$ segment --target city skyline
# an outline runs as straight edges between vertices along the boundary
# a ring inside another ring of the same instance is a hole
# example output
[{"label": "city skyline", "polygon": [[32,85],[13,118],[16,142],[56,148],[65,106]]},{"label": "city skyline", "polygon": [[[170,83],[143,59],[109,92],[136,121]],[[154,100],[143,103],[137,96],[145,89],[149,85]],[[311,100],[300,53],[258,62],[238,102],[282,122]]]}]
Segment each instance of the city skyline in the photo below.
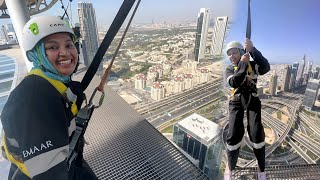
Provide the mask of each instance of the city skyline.
[{"label": "city skyline", "polygon": [[[279,1],[272,0],[270,1],[251,1],[251,17],[252,35],[251,39],[253,43],[269,61],[272,64],[277,64],[284,63],[291,64],[294,62],[300,62],[306,53],[306,61],[313,61],[314,64],[320,64],[320,48],[318,32],[320,32],[320,21],[316,18],[320,17],[320,12],[318,9],[320,2],[315,0],[305,1],[301,0]],[[231,30],[226,40],[226,43],[233,40],[239,41],[243,43],[245,41],[247,14],[247,9],[248,1],[246,0],[237,1],[233,22],[232,20]]]},{"label": "city skyline", "polygon": [[[311,66],[319,63],[312,57],[318,57],[307,53],[304,48],[310,48],[302,42],[296,47],[294,43],[289,43],[287,49],[282,49],[282,43],[286,38],[310,32],[309,25],[304,33],[298,32],[301,27],[284,34],[287,23],[304,26],[304,23],[296,23],[297,19],[293,19],[272,32],[276,36],[269,39],[278,40],[271,44],[266,34],[270,34],[266,21],[257,22],[258,19],[280,17],[270,24],[276,24],[289,17],[284,12],[281,17],[277,12],[267,17],[268,6],[264,11],[261,7],[266,3],[252,0],[252,35],[253,43],[272,64],[256,82],[256,77],[262,70],[255,66],[255,73],[246,79],[246,71],[242,74],[245,81],[254,80],[254,83],[241,83],[235,95],[233,89],[225,88],[224,84],[230,81],[223,78],[225,71],[224,56],[211,59],[210,44],[216,32],[214,24],[209,25],[209,31],[201,34],[208,43],[204,44],[206,55],[198,62],[189,56],[193,48],[197,46],[197,38],[201,24],[207,24],[207,31],[209,23],[196,19],[200,9],[210,10],[212,23],[217,17],[228,17],[228,14],[215,16],[215,8],[199,6],[196,11],[189,14],[195,17],[191,23],[183,23],[186,16],[179,17],[184,26],[175,25],[174,18],[170,21],[145,15],[147,25],[134,26],[126,36],[112,66],[110,60],[117,45],[111,45],[103,58],[104,68],[111,67],[110,77],[103,89],[106,94],[100,108],[94,112],[86,133],[90,146],[86,146],[83,155],[99,179],[131,179],[154,178],[196,179],[207,175],[210,180],[220,178],[227,163],[227,132],[231,127],[228,123],[233,115],[232,103],[242,104],[248,111],[260,109],[257,114],[257,119],[263,123],[264,139],[259,144],[266,144],[265,163],[267,176],[277,178],[277,174],[289,180],[291,171],[297,179],[297,172],[303,172],[316,164],[319,165],[320,129],[318,122],[320,115],[320,101],[319,93],[320,83],[319,68],[316,73],[311,71]],[[83,39],[81,55],[86,53],[97,49],[98,44],[90,40],[99,41],[106,31],[98,31],[97,24],[101,23],[98,18],[108,17],[108,13],[101,15],[101,10],[108,11],[109,7],[102,6],[108,4],[117,10],[121,3],[113,1],[106,3],[91,0],[83,4],[78,1],[72,4],[72,8],[79,11],[80,20],[79,27]],[[20,46],[5,45],[0,54],[0,83],[2,87],[0,94],[0,114],[11,92],[23,79],[27,73]],[[232,40],[244,40],[246,23],[247,0],[237,1],[240,9],[233,11],[245,15],[236,19],[230,18],[231,23],[227,25],[226,40],[221,42],[220,47]],[[252,150],[257,144],[251,142],[251,135],[249,134],[237,148],[241,147],[237,166],[247,171],[247,177],[252,178],[256,171],[256,162]],[[272,55],[278,56],[278,49],[283,50],[287,57],[289,65],[279,64],[274,65]],[[140,13],[144,12],[143,8],[158,13],[150,6],[165,10],[164,1],[157,2],[146,1]],[[0,155],[0,179],[7,178],[9,167],[8,162]],[[84,79],[85,73],[90,72],[83,66],[89,63],[80,64],[78,72],[72,75],[74,80]],[[85,93],[89,97],[100,80],[100,76],[94,76]],[[315,38],[314,34],[300,37],[313,44],[309,47],[317,53],[318,48],[311,37]],[[176,5],[188,2],[193,5],[190,0],[177,0],[170,3],[169,11]],[[12,104],[11,98],[4,109],[5,115]],[[59,0],[51,12],[56,11],[60,5]],[[240,121],[242,117],[235,112],[236,119]],[[293,0],[294,6],[303,0]],[[309,178],[304,174],[298,173],[301,178]],[[135,23],[139,23],[143,20],[136,17]],[[8,130],[11,126],[4,125],[4,130]],[[234,73],[242,73],[232,67]],[[291,51],[301,45],[300,50]],[[119,34],[114,42],[120,41]],[[230,24],[236,29],[230,31]],[[320,167],[312,173],[319,173]],[[298,41],[295,36],[290,41]],[[278,10],[285,5],[280,3]],[[117,12],[111,13],[112,19]],[[60,53],[66,47],[59,48]],[[68,0],[63,0],[66,7]],[[286,35],[281,39],[278,35]],[[301,54],[296,60],[295,55]],[[22,122],[28,123],[28,118]],[[285,173],[281,168],[287,168]],[[169,18],[172,14],[166,13]],[[223,48],[222,54],[226,55]],[[6,142],[11,142],[9,137]],[[250,132],[250,126],[246,129]],[[0,121],[0,132],[2,126]],[[228,79],[233,77],[228,75]]]},{"label": "city skyline", "polygon": [[[320,3],[315,0],[311,0],[306,3],[302,0],[296,0],[290,1],[291,7],[287,6],[288,1],[284,1],[278,2],[273,0],[268,2],[258,1],[251,1],[252,25],[252,40],[255,46],[269,59],[271,64],[290,63],[301,60],[304,54],[306,54],[306,61],[312,61],[316,64],[320,64],[320,54],[317,50],[320,46],[317,42],[320,38],[313,35],[320,31],[320,23],[316,18],[320,16],[320,12],[316,8]],[[171,1],[165,0],[160,2],[142,1],[134,19],[132,24],[149,23],[169,23],[189,21],[196,23],[197,15],[200,8],[209,8],[211,12],[211,23],[216,17],[223,16],[228,16],[231,23],[231,30],[226,38],[225,44],[232,40],[243,42],[245,38],[247,11],[247,0],[239,0],[241,1],[230,0],[221,2],[217,1],[202,0],[195,2],[191,0],[183,1],[183,7],[181,7],[181,1]],[[96,11],[97,25],[99,29],[106,29],[108,28],[122,3],[121,1],[112,0],[108,2],[104,2],[93,0],[87,0],[92,4]],[[59,1],[49,10],[39,15],[54,15],[56,16],[64,14]],[[77,5],[81,0],[71,2],[72,13],[71,14],[73,24],[79,22],[77,11]],[[1,19],[0,25],[11,23],[9,19]],[[63,0],[65,7],[68,5],[68,0]],[[70,13],[70,7],[67,11]]]},{"label": "city skyline", "polygon": [[[234,13],[235,0],[227,0],[222,2],[218,0],[200,0],[196,1],[190,0],[178,0],[174,1],[166,0],[161,1],[141,1],[140,5],[136,14],[133,21],[133,24],[148,23],[161,23],[166,22],[170,23],[175,22],[192,21],[196,21],[198,12],[200,8],[209,8],[212,12],[212,17],[225,16],[232,17],[233,11]],[[104,27],[108,27],[112,22],[122,3],[122,1],[112,0],[107,1],[88,0],[86,1],[78,0],[71,3],[72,14],[73,23],[78,22],[77,7],[78,2],[88,2],[93,4],[93,8],[95,8],[98,25],[99,28]],[[40,14],[41,15],[47,15],[60,16],[65,12],[61,7],[61,3],[57,2],[51,9]],[[3,19],[0,21],[0,25],[11,23],[10,19]],[[69,0],[63,0],[64,6],[67,7]],[[67,12],[70,13],[70,5]]]}]

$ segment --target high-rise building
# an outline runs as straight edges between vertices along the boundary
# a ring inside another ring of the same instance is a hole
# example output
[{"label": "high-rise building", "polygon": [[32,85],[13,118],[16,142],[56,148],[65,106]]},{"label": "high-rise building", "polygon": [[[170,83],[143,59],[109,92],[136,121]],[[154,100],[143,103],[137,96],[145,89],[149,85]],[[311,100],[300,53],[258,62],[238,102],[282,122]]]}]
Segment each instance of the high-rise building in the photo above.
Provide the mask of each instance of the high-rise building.
[{"label": "high-rise building", "polygon": [[314,105],[315,102],[318,94],[319,88],[320,80],[314,79],[310,79],[307,85],[307,90],[306,88],[303,101],[303,105],[306,107],[304,108],[311,110]]},{"label": "high-rise building", "polygon": [[185,72],[186,73],[191,73],[193,74],[197,72],[197,64],[199,64],[195,61],[188,60],[184,60],[183,62],[182,60],[182,65],[183,69]]},{"label": "high-rise building", "polygon": [[212,50],[212,54],[215,56],[220,55],[222,54],[223,44],[226,32],[227,25],[228,21],[228,17],[224,16],[226,17],[217,17],[215,22],[213,34]]},{"label": "high-rise building", "polygon": [[194,54],[195,52],[195,61],[199,62],[199,60],[205,57],[206,45],[207,38],[209,25],[210,17],[210,10],[207,8],[201,8],[199,14],[198,13],[197,27],[196,36]]},{"label": "high-rise building", "polygon": [[146,86],[146,79],[147,79],[145,75],[143,74],[138,74],[136,75],[135,84],[135,89],[143,90]]},{"label": "high-rise building", "polygon": [[6,26],[1,26],[1,33],[2,33],[5,40],[7,43],[9,41],[8,32],[6,28],[4,27]]},{"label": "high-rise building", "polygon": [[282,90],[286,92],[289,90],[290,80],[292,68],[290,65],[286,65],[284,71],[283,70],[283,74],[282,78],[283,76],[282,85]]},{"label": "high-rise building", "polygon": [[[88,66],[90,65],[99,47],[99,41],[97,25],[95,11],[93,7],[92,3],[84,2],[79,2],[78,5],[78,13],[80,26],[80,30],[82,39],[82,45],[83,49],[82,50],[83,56],[83,60],[85,65]],[[101,63],[99,67],[98,71],[102,71],[103,70],[102,63]]]},{"label": "high-rise building", "polygon": [[319,73],[319,72],[315,70],[313,71],[312,72],[312,76],[311,74],[310,78],[317,79],[318,79]]},{"label": "high-rise building", "polygon": [[320,67],[316,67],[315,74],[313,75],[314,79],[320,79]]},{"label": "high-rise building", "polygon": [[149,86],[153,84],[158,78],[158,73],[155,67],[150,67],[147,73],[147,86]]},{"label": "high-rise building", "polygon": [[159,83],[161,82],[155,82],[151,87],[151,98],[157,101],[158,101],[164,98],[165,94],[165,90],[163,85],[161,84]]},{"label": "high-rise building", "polygon": [[303,80],[303,76],[305,68],[305,58],[306,56],[304,55],[303,59],[302,59],[300,64],[299,65],[297,73],[295,87],[298,87],[302,85]]},{"label": "high-rise building", "polygon": [[158,78],[161,78],[163,75],[163,69],[162,65],[158,64],[160,65],[156,65],[155,68],[158,73]]},{"label": "high-rise building", "polygon": [[277,79],[278,77],[276,73],[275,72],[271,75],[270,80],[269,88],[270,94],[271,95],[273,96],[276,95],[277,87]]},{"label": "high-rise building", "polygon": [[314,62],[310,61],[309,60],[308,65],[306,69],[306,73],[304,74],[307,74],[305,78],[304,79],[305,83],[308,84],[309,79],[311,78],[313,73],[312,72],[312,67],[313,63]]},{"label": "high-rise building", "polygon": [[170,61],[166,60],[162,65],[163,69],[163,74],[166,75],[170,75],[172,69],[172,65]]},{"label": "high-rise building", "polygon": [[296,80],[298,68],[299,67],[299,63],[295,62],[294,64],[293,62],[292,69],[290,79],[289,89],[291,90],[292,89],[295,87]]},{"label": "high-rise building", "polygon": [[3,35],[6,41],[6,43],[10,44],[14,44],[18,42],[18,39],[15,32],[14,28],[12,24],[7,24],[1,27],[1,32]]},{"label": "high-rise building", "polygon": [[182,149],[182,151],[186,153],[188,158],[189,157],[195,161],[191,161],[202,170],[210,177],[219,177],[219,171],[222,159],[222,144],[219,139],[219,126],[213,122],[195,113],[194,113],[174,125],[173,140],[175,144]]},{"label": "high-rise building", "polygon": [[185,74],[184,77],[185,85],[185,89],[189,89],[193,88],[193,75],[191,74]]},{"label": "high-rise building", "polygon": [[173,91],[174,93],[178,93],[183,91],[185,88],[184,78],[180,76],[175,76],[173,82],[174,80]]},{"label": "high-rise building", "polygon": [[7,32],[11,32],[15,33],[15,31],[13,25],[14,24],[7,24],[5,25],[4,25],[7,31]]},{"label": "high-rise building", "polygon": [[207,69],[201,69],[200,72],[200,83],[205,83],[209,81],[209,70]]}]

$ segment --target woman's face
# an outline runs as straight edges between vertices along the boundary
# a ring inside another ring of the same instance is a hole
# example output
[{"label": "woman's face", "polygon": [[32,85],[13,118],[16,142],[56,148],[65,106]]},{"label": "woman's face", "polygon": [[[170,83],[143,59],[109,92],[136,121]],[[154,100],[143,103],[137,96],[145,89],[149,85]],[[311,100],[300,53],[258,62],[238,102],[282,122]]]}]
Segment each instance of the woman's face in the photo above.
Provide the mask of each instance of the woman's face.
[{"label": "woman's face", "polygon": [[76,67],[78,60],[78,55],[77,50],[69,34],[67,33],[58,33],[47,36],[44,40],[44,42],[46,54],[48,59],[55,69],[62,75],[66,76],[71,75],[74,71]]},{"label": "woman's face", "polygon": [[241,58],[239,49],[235,48],[231,48],[233,49],[228,50],[227,54],[229,58],[230,59],[232,64],[237,64],[240,59]]}]

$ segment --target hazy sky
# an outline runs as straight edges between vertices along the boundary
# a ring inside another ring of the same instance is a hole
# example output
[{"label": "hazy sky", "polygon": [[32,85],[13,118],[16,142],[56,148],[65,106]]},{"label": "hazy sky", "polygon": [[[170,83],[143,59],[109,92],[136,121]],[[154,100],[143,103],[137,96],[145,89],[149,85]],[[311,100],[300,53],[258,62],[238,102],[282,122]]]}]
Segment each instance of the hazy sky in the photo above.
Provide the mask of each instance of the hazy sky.
[{"label": "hazy sky", "polygon": [[[190,21],[193,20],[196,22],[197,16],[200,8],[210,8],[213,17],[222,16],[231,16],[234,11],[235,5],[235,0],[168,0],[141,0],[139,8],[134,18],[133,23],[150,23],[153,21],[156,23],[168,22],[168,23],[172,22],[188,20]],[[120,7],[123,1],[121,0],[92,0],[82,1],[78,0],[71,3],[73,21],[76,22],[78,21],[77,12],[77,6],[78,2],[91,2],[95,9],[97,21],[99,27],[108,27],[111,23],[116,14]],[[42,14],[58,15],[62,15],[63,11],[61,8],[60,0],[48,11]],[[69,2],[68,0],[63,0],[65,8]]]},{"label": "hazy sky", "polygon": [[[300,62],[304,54],[306,54],[307,61],[312,60],[315,64],[320,64],[320,19],[319,21],[320,13],[320,0],[272,0],[251,0],[252,35],[252,40],[254,44],[264,55],[272,63],[279,63],[283,62],[290,63],[296,61]],[[235,40],[243,42],[245,38],[247,14],[247,0],[238,0],[235,11],[233,24],[231,27],[230,35],[226,41]]]},{"label": "hazy sky", "polygon": [[[320,0],[251,0],[252,24],[252,40],[255,46],[273,63],[290,63],[296,61],[300,61],[305,52],[307,60],[313,60],[315,63],[320,64],[320,38],[319,34],[320,30],[320,9]],[[133,23],[146,23],[173,22],[186,20],[191,21],[196,21],[200,8],[210,8],[213,17],[222,16],[229,16],[232,21],[232,28],[225,42],[235,40],[243,42],[245,38],[247,11],[247,0],[142,0],[140,6],[134,19]],[[92,2],[96,12],[97,23],[99,27],[108,28],[122,3],[122,0],[88,0],[87,2]],[[59,0],[51,9],[43,14],[50,15],[62,15],[63,13]],[[77,3],[81,1],[73,1],[71,4],[72,13],[69,12],[74,22],[78,22],[77,11]],[[10,21],[1,19],[0,25],[10,23]],[[63,0],[66,7],[70,0]]]}]

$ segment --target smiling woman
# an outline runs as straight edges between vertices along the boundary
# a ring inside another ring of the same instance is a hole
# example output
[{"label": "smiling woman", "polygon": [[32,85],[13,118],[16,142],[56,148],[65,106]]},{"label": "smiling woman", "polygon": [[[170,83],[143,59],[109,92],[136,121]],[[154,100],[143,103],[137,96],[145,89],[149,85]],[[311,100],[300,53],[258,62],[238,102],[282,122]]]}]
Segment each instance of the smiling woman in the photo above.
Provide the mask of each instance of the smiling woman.
[{"label": "smiling woman", "polygon": [[78,60],[78,53],[71,38],[68,34],[64,33],[60,33],[56,34],[53,34],[45,38],[44,41],[46,53],[48,59],[53,66],[58,72],[59,73],[65,76],[68,76],[72,74],[76,67]]},{"label": "smiling woman", "polygon": [[9,174],[9,179],[73,179],[77,180],[84,179],[97,179],[95,175],[82,157],[83,145],[83,138],[76,148],[78,155],[70,164],[67,162],[69,151],[69,141],[73,137],[76,126],[75,118],[81,105],[84,95],[79,89],[79,83],[71,80],[71,76],[75,72],[78,62],[78,52],[74,45],[74,34],[69,25],[58,17],[47,17],[35,17],[28,21],[23,30],[22,37],[22,45],[25,51],[29,61],[33,62],[33,69],[11,93],[3,109],[1,117],[4,132],[4,136],[1,149],[5,151],[5,157],[12,163]]}]

